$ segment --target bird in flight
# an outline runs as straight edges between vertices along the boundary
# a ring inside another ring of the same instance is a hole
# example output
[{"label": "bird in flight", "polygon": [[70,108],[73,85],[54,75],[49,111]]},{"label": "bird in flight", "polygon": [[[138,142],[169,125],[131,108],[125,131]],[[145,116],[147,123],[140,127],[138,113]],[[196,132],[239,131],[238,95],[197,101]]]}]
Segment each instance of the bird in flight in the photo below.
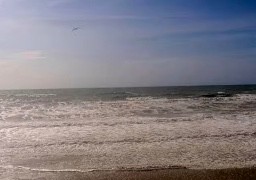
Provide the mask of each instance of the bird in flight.
[{"label": "bird in flight", "polygon": [[72,32],[76,31],[82,28],[79,27],[74,27],[72,30]]}]

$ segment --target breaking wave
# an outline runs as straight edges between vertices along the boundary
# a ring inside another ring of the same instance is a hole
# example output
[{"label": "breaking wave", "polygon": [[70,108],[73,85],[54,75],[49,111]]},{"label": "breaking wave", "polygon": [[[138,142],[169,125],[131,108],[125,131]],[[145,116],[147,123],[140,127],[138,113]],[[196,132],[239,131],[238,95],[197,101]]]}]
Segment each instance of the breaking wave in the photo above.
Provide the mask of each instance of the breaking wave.
[{"label": "breaking wave", "polygon": [[26,170],[30,171],[45,172],[56,172],[81,173],[95,172],[104,171],[150,171],[157,170],[176,169],[187,169],[187,167],[183,166],[174,165],[166,166],[154,166],[136,167],[120,167],[108,169],[89,169],[85,170],[75,169],[52,169],[38,168],[34,168],[23,166],[18,166],[8,165],[6,166],[0,166],[0,168],[7,169]]}]

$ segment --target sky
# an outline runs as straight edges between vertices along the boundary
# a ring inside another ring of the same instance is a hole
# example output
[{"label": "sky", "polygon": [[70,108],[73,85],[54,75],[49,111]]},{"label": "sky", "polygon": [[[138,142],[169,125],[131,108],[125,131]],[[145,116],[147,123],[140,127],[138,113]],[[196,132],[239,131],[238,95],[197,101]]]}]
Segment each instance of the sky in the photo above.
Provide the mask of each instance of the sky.
[{"label": "sky", "polygon": [[[0,89],[31,89],[54,88],[126,87],[135,86],[168,86],[191,85],[242,84],[256,84],[256,0],[250,0],[0,0]],[[75,27],[81,27],[76,31],[71,31]]]}]

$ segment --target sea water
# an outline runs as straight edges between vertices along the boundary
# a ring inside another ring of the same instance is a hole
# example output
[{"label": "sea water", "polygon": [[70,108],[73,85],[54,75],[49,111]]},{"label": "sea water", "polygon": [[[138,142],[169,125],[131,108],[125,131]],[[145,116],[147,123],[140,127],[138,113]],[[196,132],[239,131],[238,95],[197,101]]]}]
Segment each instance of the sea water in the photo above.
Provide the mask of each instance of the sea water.
[{"label": "sea water", "polygon": [[0,91],[0,179],[7,179],[17,171],[21,170],[25,172],[35,171],[42,172],[85,172],[105,170],[140,169],[180,167],[208,169],[238,167],[248,167],[256,165],[256,86],[215,86],[181,87],[122,88],[90,89],[66,89],[44,90],[22,90]]}]

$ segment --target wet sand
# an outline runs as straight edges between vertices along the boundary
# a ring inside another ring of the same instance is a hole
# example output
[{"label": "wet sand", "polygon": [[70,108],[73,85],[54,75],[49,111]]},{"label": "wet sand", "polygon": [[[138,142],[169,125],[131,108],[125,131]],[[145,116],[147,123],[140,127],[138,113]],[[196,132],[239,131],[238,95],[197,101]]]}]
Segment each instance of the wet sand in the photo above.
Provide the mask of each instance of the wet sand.
[{"label": "wet sand", "polygon": [[248,180],[256,180],[256,168],[238,168],[236,169],[200,170],[182,169],[165,169],[161,170],[139,171],[99,171],[83,173],[77,172],[36,172],[20,171],[12,172],[12,176],[8,177],[8,173],[1,177],[1,179],[25,179],[30,180],[28,179],[39,180],[106,180],[120,180],[118,179],[127,180],[170,180],[203,180]]}]

